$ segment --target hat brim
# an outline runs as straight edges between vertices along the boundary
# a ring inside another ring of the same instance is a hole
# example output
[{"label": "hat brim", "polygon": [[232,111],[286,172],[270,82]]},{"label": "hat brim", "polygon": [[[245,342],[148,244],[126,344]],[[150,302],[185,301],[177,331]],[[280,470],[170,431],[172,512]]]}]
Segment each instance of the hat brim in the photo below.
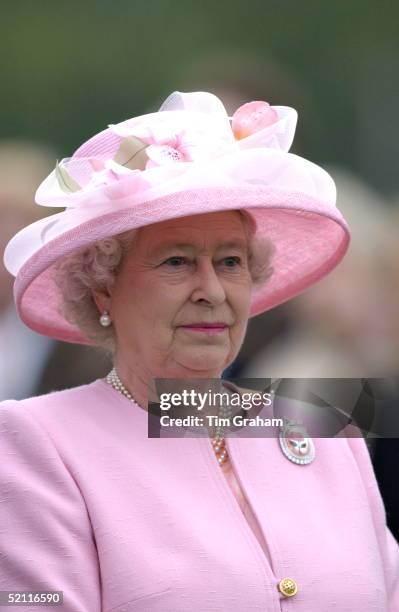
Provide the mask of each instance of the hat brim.
[{"label": "hat brim", "polygon": [[60,313],[62,297],[53,277],[55,263],[76,249],[86,246],[95,241],[156,222],[186,216],[228,210],[244,209],[255,219],[257,236],[270,238],[275,247],[272,265],[274,270],[273,275],[264,285],[254,289],[251,304],[250,317],[255,316],[289,300],[304,291],[332,270],[344,256],[349,244],[349,232],[346,222],[337,208],[305,193],[279,190],[256,186],[250,186],[240,189],[232,187],[198,189],[179,192],[143,204],[140,208],[123,208],[84,222],[48,242],[31,256],[18,272],[14,287],[14,295],[18,314],[26,325],[38,333],[71,343],[94,344],[79,329],[67,321]]}]

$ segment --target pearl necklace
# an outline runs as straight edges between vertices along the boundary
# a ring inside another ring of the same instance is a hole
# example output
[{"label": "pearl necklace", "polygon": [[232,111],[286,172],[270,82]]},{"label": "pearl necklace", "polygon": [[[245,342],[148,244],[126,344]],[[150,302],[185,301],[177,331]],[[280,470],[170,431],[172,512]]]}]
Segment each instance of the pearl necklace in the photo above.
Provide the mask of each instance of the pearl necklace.
[{"label": "pearl necklace", "polygon": [[[224,427],[219,424],[216,428],[216,434],[214,438],[212,438],[212,446],[219,464],[222,465],[228,461],[228,454],[223,432]],[[111,385],[118,392],[132,402],[143,408],[135,399],[131,393],[126,388],[123,384],[118,375],[114,367],[108,374],[105,379],[107,383]],[[223,403],[220,409],[220,417],[230,419],[231,415],[231,407],[225,403],[223,398]]]}]

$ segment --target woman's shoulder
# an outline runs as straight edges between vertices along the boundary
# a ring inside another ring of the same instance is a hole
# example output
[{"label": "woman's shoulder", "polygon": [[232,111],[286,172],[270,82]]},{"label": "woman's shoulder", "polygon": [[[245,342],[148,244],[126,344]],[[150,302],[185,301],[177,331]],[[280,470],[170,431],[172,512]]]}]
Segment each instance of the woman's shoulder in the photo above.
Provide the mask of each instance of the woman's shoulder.
[{"label": "woman's shoulder", "polygon": [[66,389],[53,391],[42,395],[34,396],[20,400],[11,399],[0,402],[0,414],[4,415],[9,412],[21,415],[26,412],[42,417],[48,414],[59,417],[64,413],[71,413],[77,410],[81,412],[91,410],[93,406],[103,402],[104,395],[107,398],[108,386],[102,379],[98,379],[90,383]]},{"label": "woman's shoulder", "polygon": [[[100,442],[109,432],[119,428],[122,432],[127,430],[125,425],[126,417],[123,402],[119,402],[119,397],[109,385],[100,378],[91,383],[22,400],[9,400],[0,403],[0,430],[8,439],[10,443],[17,443],[19,439],[22,446],[26,444],[31,446],[36,438],[36,446],[44,444],[44,440],[51,441],[63,456],[70,448],[91,446],[94,436]],[[0,438],[0,448],[2,443]]]}]

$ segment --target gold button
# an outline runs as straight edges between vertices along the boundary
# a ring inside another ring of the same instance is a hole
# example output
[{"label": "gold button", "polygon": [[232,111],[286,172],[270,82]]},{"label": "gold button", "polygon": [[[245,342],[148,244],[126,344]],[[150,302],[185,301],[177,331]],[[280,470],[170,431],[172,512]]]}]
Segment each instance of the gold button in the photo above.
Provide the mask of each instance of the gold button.
[{"label": "gold button", "polygon": [[297,593],[298,589],[297,585],[295,581],[289,578],[285,578],[280,581],[278,585],[278,589],[285,597],[289,597],[293,596]]}]

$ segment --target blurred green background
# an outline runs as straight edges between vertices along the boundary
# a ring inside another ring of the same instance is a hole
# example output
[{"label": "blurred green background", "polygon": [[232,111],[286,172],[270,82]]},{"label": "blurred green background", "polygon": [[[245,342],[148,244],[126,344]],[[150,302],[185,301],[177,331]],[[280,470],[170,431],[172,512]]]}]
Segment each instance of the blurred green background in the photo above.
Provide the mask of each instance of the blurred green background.
[{"label": "blurred green background", "polygon": [[242,100],[264,99],[272,103],[293,106],[300,112],[295,148],[317,162],[338,163],[351,169],[386,196],[397,194],[397,163],[399,148],[397,136],[399,45],[398,29],[399,7],[396,3],[359,0],[328,2],[324,1],[210,0],[185,1],[159,0],[73,1],[66,2],[1,2],[0,70],[2,95],[0,110],[1,137],[20,136],[53,145],[61,158],[70,155],[84,139],[108,125],[156,109],[170,92],[217,88],[237,88],[248,93]]}]

